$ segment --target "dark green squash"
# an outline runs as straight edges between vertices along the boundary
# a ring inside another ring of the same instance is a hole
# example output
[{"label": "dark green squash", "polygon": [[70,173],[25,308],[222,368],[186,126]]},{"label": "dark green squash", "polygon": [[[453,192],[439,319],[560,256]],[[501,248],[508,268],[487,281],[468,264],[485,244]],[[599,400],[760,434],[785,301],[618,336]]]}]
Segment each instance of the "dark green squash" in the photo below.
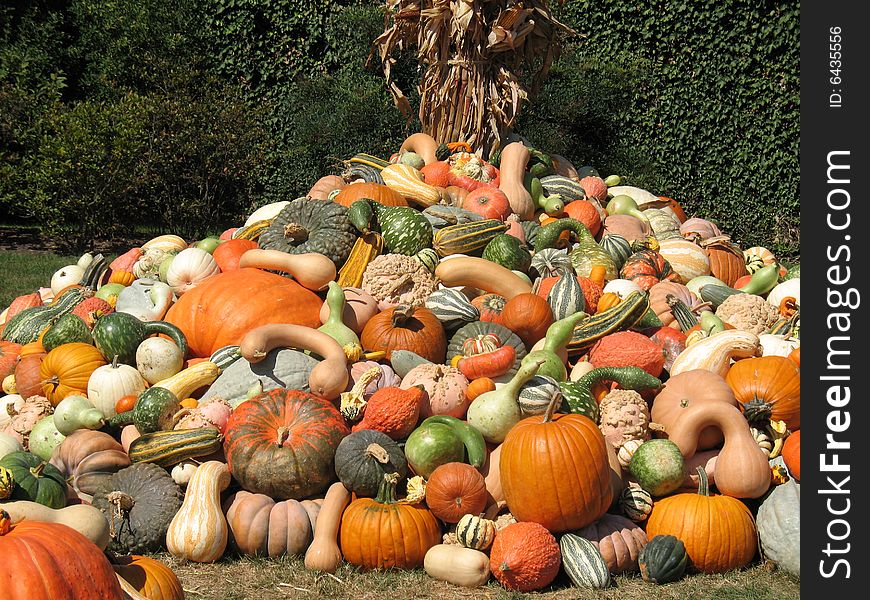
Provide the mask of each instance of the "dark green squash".
[{"label": "dark green squash", "polygon": [[599,244],[611,257],[617,270],[621,269],[625,262],[633,253],[632,244],[626,238],[621,235],[613,233],[609,233],[604,235]]},{"label": "dark green squash", "polygon": [[672,582],[681,578],[685,571],[688,561],[688,556],[683,542],[674,536],[668,535],[656,535],[640,550],[638,562],[643,580],[651,583],[662,584]]},{"label": "dark green squash", "polygon": [[183,492],[165,469],[152,463],[138,463],[119,471],[110,477],[105,484],[93,497],[92,505],[102,511],[109,522],[111,539],[107,549],[118,554],[140,554],[159,551],[164,545],[166,534],[171,521],[182,505]]},{"label": "dark green squash", "polygon": [[55,467],[30,452],[13,452],[0,459],[0,467],[4,467],[11,472],[14,484],[11,500],[23,500],[32,501],[56,509],[62,508],[66,505],[67,489],[67,483],[62,473]]},{"label": "dark green squash", "polygon": [[348,490],[362,497],[375,497],[386,473],[398,473],[401,480],[408,475],[407,462],[403,452],[396,442],[382,432],[373,430],[360,430],[349,435],[340,442],[335,452],[335,469],[338,477]]},{"label": "dark green squash", "polygon": [[347,217],[347,208],[337,203],[303,198],[297,198],[289,203],[274,219],[268,229],[261,234],[258,241],[260,248],[278,250],[294,254],[315,252],[328,256],[339,268],[346,261],[357,238],[357,233]]},{"label": "dark green squash", "polygon": [[74,314],[70,313],[64,315],[48,329],[42,339],[42,343],[47,353],[61,345],[68,343],[78,342],[82,343],[93,344],[94,342],[91,332],[87,325],[81,318]]},{"label": "dark green squash", "polygon": [[118,427],[131,424],[135,425],[138,431],[143,434],[172,429],[174,422],[174,415],[181,409],[180,401],[171,390],[155,386],[146,390],[139,395],[132,411],[117,414],[109,420],[109,426]]},{"label": "dark green squash", "polygon": [[155,334],[164,334],[171,338],[181,350],[182,356],[186,356],[188,349],[186,337],[182,330],[171,323],[163,321],[155,321],[143,322],[131,314],[120,312],[114,312],[97,318],[92,333],[95,345],[110,363],[116,355],[119,363],[136,366],[136,351],[139,345],[148,337]]},{"label": "dark green squash", "polygon": [[499,234],[492,238],[484,249],[482,256],[483,258],[501,265],[508,269],[526,272],[530,269],[532,257],[530,253],[516,237],[506,234]]}]

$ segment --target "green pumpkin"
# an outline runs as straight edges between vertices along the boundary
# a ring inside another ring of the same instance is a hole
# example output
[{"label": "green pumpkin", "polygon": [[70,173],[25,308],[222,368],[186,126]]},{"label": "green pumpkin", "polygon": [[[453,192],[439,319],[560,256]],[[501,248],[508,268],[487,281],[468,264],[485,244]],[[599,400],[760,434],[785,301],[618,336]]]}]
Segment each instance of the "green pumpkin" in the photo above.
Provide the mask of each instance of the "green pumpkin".
[{"label": "green pumpkin", "polygon": [[683,457],[678,447],[674,442],[664,439],[653,439],[643,443],[632,456],[629,466],[629,471],[641,487],[646,490],[654,497],[664,496],[678,489],[686,477]]},{"label": "green pumpkin", "polygon": [[656,535],[639,551],[638,564],[644,581],[657,584],[662,584],[672,582],[681,578],[687,566],[688,558],[683,542],[674,536],[668,535]]},{"label": "green pumpkin", "polygon": [[15,484],[12,494],[11,499],[32,501],[56,509],[66,507],[67,489],[67,484],[63,475],[57,468],[30,452],[13,452],[0,459],[0,465],[9,471]]},{"label": "green pumpkin", "polygon": [[294,200],[284,207],[258,239],[259,248],[279,250],[293,254],[310,253],[319,253],[330,258],[340,268],[346,261],[357,238],[357,233],[348,218],[348,209],[338,203],[310,199],[302,197]]},{"label": "green pumpkin", "polygon": [[532,258],[529,252],[516,237],[506,234],[498,234],[485,246],[482,256],[485,259],[498,264],[510,270],[516,270],[524,272],[528,271],[531,265]]},{"label": "green pumpkin", "polygon": [[375,497],[385,474],[397,472],[402,479],[408,476],[407,462],[403,452],[396,442],[382,432],[371,430],[360,430],[349,435],[342,439],[335,451],[335,470],[338,477],[347,489],[363,497]]},{"label": "green pumpkin", "polygon": [[74,314],[68,313],[60,318],[55,324],[51,326],[42,338],[42,345],[48,353],[55,348],[64,344],[78,342],[82,343],[93,344],[94,342],[91,332],[87,325],[81,318]]}]

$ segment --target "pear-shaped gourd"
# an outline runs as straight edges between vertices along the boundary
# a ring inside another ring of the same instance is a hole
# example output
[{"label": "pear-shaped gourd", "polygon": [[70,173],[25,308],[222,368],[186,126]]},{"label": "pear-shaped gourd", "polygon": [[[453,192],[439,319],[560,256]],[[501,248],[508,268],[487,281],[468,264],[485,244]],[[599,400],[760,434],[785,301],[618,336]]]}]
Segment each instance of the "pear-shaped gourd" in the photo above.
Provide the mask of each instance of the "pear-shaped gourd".
[{"label": "pear-shaped gourd", "polygon": [[53,416],[54,425],[62,435],[67,436],[79,429],[88,429],[93,430],[100,429],[105,423],[102,412],[93,405],[88,398],[80,395],[66,396],[56,407]]},{"label": "pear-shaped gourd", "polygon": [[342,321],[342,317],[346,301],[345,293],[341,285],[334,281],[328,283],[328,290],[326,298],[326,303],[329,309],[329,315],[326,321],[318,330],[328,335],[337,341],[347,353],[349,349],[357,349],[361,351],[360,341],[358,335]]},{"label": "pear-shaped gourd", "polygon": [[532,351],[524,357],[521,364],[524,365],[543,358],[541,365],[533,375],[541,375],[550,377],[559,382],[566,381],[568,376],[567,368],[559,354],[559,350],[564,350],[571,338],[575,326],[588,316],[585,312],[578,312],[551,324],[546,333],[543,349]]},{"label": "pear-shaped gourd", "polygon": [[60,433],[56,427],[53,420],[53,416],[49,415],[42,418],[33,426],[28,439],[28,450],[33,454],[45,461],[50,459],[55,448],[62,443],[66,436]]},{"label": "pear-shaped gourd", "polygon": [[640,210],[636,201],[630,196],[624,194],[615,196],[608,202],[606,209],[608,214],[616,214],[633,216],[636,218],[649,225],[649,218]]},{"label": "pear-shaped gourd", "polygon": [[482,434],[485,440],[490,443],[501,443],[511,428],[522,419],[522,413],[518,401],[520,390],[525,383],[532,379],[546,359],[544,356],[523,363],[509,383],[495,390],[483,393],[474,400],[469,407],[466,418],[468,423]]}]

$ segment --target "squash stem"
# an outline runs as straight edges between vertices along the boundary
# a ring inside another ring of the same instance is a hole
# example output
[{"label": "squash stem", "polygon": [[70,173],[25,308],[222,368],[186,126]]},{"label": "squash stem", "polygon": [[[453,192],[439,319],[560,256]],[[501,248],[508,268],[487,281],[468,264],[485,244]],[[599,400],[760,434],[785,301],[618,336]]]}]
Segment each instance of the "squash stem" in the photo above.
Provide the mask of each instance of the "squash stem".
[{"label": "squash stem", "polygon": [[698,494],[704,496],[710,496],[709,489],[709,484],[707,475],[705,470],[703,466],[698,466],[696,470],[699,479],[698,488]]},{"label": "squash stem", "polygon": [[396,488],[399,478],[399,474],[395,472],[393,473],[388,473],[384,475],[384,480],[380,485],[378,493],[375,502],[382,504],[392,504],[396,503],[396,498],[395,496]]}]

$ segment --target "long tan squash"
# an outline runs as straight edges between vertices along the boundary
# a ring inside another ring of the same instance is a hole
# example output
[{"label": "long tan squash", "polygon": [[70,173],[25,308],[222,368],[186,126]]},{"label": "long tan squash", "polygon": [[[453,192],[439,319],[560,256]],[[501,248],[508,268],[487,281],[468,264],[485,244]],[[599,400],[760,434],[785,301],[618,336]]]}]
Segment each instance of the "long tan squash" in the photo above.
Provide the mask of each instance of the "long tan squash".
[{"label": "long tan squash", "polygon": [[58,523],[71,527],[89,539],[103,551],[106,547],[110,539],[109,522],[100,510],[89,505],[83,504],[72,505],[59,509],[54,509],[35,502],[27,501],[4,502],[0,506],[10,515],[12,524],[27,520]]},{"label": "long tan squash", "polygon": [[179,400],[182,400],[189,397],[193,392],[202,387],[212,384],[220,374],[220,368],[214,363],[210,361],[202,361],[183,370],[170,377],[157,382],[153,387],[160,387],[172,391]]},{"label": "long tan squash", "polygon": [[459,257],[439,262],[434,274],[445,287],[471,287],[500,295],[509,300],[517,295],[525,293],[533,293],[530,285],[510,270],[496,263],[477,257]]},{"label": "long tan squash", "polygon": [[335,279],[337,273],[335,263],[327,257],[318,253],[291,254],[277,250],[251,249],[240,256],[239,268],[250,267],[282,271],[291,275],[301,285],[311,290],[318,291],[325,289],[331,281]]},{"label": "long tan squash", "polygon": [[337,537],[343,512],[350,502],[350,493],[342,482],[335,482],[328,489],[316,521],[313,540],[306,553],[304,561],[306,569],[330,573],[334,573],[343,561],[343,556],[337,542]]},{"label": "long tan squash", "polygon": [[410,202],[424,207],[428,207],[440,203],[442,199],[442,192],[437,188],[426,183],[420,171],[408,165],[400,164],[390,164],[380,172],[385,184],[403,196]]},{"label": "long tan squash", "polygon": [[487,555],[477,550],[456,545],[439,544],[430,548],[426,553],[424,559],[424,569],[430,577],[456,585],[469,588],[476,588],[482,586],[488,581],[490,574],[490,561]]},{"label": "long tan squash", "polygon": [[499,188],[508,198],[512,211],[524,221],[529,221],[533,219],[535,210],[535,204],[530,194],[524,185],[524,177],[526,166],[530,157],[530,153],[527,147],[521,142],[512,142],[502,150],[499,169],[500,177]]},{"label": "long tan squash", "polygon": [[759,447],[752,434],[748,423],[739,409],[724,403],[709,403],[702,405],[697,405],[685,410],[671,427],[666,430],[669,439],[677,445],[685,458],[693,457],[697,451],[700,434],[707,427],[715,426],[723,432],[724,444],[716,460],[716,486],[722,494],[738,498],[758,498],[765,494],[771,483],[771,470],[766,452]]},{"label": "long tan squash", "polygon": [[312,370],[309,377],[309,388],[312,393],[332,401],[346,389],[348,380],[347,359],[344,350],[332,337],[318,330],[298,325],[288,324],[269,324],[254,329],[248,332],[242,340],[240,346],[240,355],[251,363],[260,362],[275,347],[306,349],[323,358]]},{"label": "long tan squash", "polygon": [[418,154],[424,161],[426,165],[437,161],[436,155],[436,151],[440,144],[434,138],[427,134],[422,132],[413,134],[406,138],[400,147],[399,154],[408,151]]},{"label": "long tan squash", "polygon": [[704,339],[689,346],[677,357],[672,366],[670,376],[696,369],[705,369],[713,372],[724,378],[729,370],[731,360],[752,357],[761,355],[762,350],[758,336],[750,332],[735,330],[726,330]]},{"label": "long tan squash", "polygon": [[219,461],[208,461],[199,466],[188,484],[182,505],[170,523],[166,537],[166,547],[174,556],[197,562],[205,563],[217,561],[224,553],[228,539],[228,524],[221,507],[220,493],[229,486],[231,477],[227,464]]}]

